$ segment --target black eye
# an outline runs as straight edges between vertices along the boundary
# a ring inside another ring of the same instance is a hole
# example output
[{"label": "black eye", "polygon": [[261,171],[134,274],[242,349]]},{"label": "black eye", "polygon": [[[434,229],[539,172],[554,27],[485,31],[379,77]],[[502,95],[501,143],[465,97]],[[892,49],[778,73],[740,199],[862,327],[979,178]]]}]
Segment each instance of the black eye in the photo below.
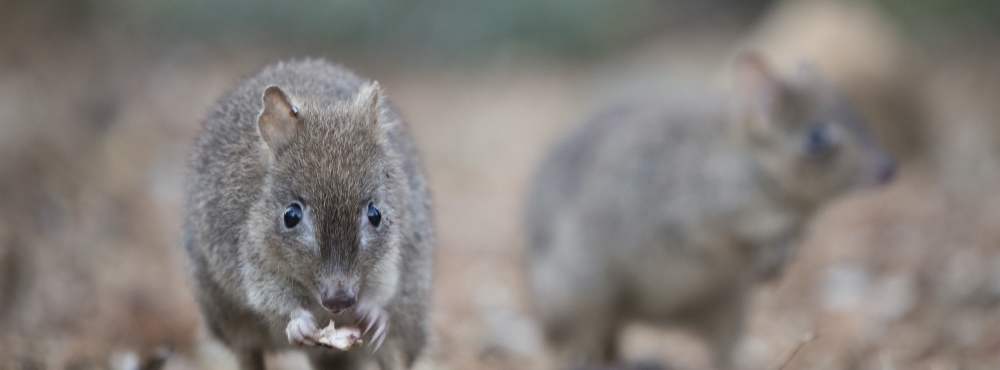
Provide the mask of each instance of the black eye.
[{"label": "black eye", "polygon": [[830,152],[834,148],[835,144],[831,134],[829,126],[825,124],[818,124],[816,125],[812,125],[808,130],[805,144],[807,153],[811,155],[818,156],[824,155]]},{"label": "black eye", "polygon": [[285,227],[289,229],[293,228],[299,224],[303,216],[301,205],[296,202],[289,205],[285,210],[283,216],[283,220]]},{"label": "black eye", "polygon": [[368,219],[372,226],[377,227],[380,225],[381,219],[381,214],[379,210],[370,202],[367,208],[367,215]]}]

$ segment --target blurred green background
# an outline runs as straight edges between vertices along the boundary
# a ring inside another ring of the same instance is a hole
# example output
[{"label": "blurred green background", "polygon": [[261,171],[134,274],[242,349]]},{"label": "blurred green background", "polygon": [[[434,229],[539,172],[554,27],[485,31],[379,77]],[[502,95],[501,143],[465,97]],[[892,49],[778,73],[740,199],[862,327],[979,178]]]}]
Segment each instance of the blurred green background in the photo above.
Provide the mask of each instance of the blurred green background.
[{"label": "blurred green background", "polygon": [[[638,0],[626,1],[602,0],[536,0],[484,1],[441,0],[403,1],[379,0],[305,0],[288,3],[262,0],[170,1],[84,0],[69,2],[50,0],[5,0],[6,14],[19,15],[6,25],[8,36],[32,37],[28,33],[47,33],[58,30],[77,34],[96,30],[128,34],[133,40],[160,47],[195,42],[317,51],[324,53],[389,58],[408,58],[407,62],[470,62],[512,52],[569,58],[601,56],[641,42],[664,32],[688,32],[692,29],[747,27],[774,5],[772,0],[717,0],[695,1]],[[956,37],[974,37],[988,43],[1000,28],[1000,4],[990,0],[843,0],[863,4],[869,3],[884,11],[889,21],[916,40],[935,46],[946,45]],[[26,29],[19,19],[31,22]]]}]

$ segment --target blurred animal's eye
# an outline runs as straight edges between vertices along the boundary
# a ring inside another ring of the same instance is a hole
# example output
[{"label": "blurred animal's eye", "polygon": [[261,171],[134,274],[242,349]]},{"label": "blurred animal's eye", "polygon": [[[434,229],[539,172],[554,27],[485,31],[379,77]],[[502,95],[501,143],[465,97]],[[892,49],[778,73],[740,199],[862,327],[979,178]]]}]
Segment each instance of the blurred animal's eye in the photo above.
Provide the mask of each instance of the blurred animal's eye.
[{"label": "blurred animal's eye", "polygon": [[381,213],[378,208],[375,207],[373,203],[369,202],[367,209],[367,216],[369,221],[372,226],[377,227],[380,225],[381,219]]},{"label": "blurred animal's eye", "polygon": [[303,216],[302,210],[302,206],[298,202],[294,202],[287,207],[284,212],[283,217],[284,226],[289,229],[293,228],[299,224]]},{"label": "blurred animal's eye", "polygon": [[829,124],[814,124],[809,127],[806,136],[805,149],[808,154],[814,156],[822,156],[828,154],[836,145],[836,139],[833,134]]}]

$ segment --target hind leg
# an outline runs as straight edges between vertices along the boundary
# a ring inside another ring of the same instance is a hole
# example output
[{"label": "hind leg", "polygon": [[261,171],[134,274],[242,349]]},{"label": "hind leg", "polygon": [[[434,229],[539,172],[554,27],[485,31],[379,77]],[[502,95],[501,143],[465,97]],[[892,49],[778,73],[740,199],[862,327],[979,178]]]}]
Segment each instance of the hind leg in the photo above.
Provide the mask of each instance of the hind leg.
[{"label": "hind leg", "polygon": [[569,351],[566,355],[568,363],[574,366],[587,365],[614,366],[620,362],[620,356],[618,336],[619,330],[618,326],[609,323],[593,324],[584,322],[579,324],[584,328],[575,332],[576,336],[569,341]]},{"label": "hind leg", "polygon": [[708,306],[709,308],[698,315],[694,329],[701,336],[712,351],[714,364],[717,370],[731,370],[735,368],[734,355],[738,344],[743,334],[746,311],[745,295],[740,292],[733,292]]},{"label": "hind leg", "polygon": [[616,364],[620,359],[618,335],[619,326],[603,318],[579,319],[566,318],[557,322],[546,322],[544,326],[547,340],[552,349],[559,364],[573,368],[587,368],[595,366],[607,366]]},{"label": "hind leg", "polygon": [[241,349],[236,352],[236,354],[239,370],[265,370],[265,363],[263,351],[259,349]]},{"label": "hind leg", "polygon": [[376,360],[381,370],[402,370],[411,368],[413,360],[408,360],[395,341],[390,339],[378,351],[376,355]]},{"label": "hind leg", "polygon": [[535,308],[543,327],[547,340],[563,364],[572,366],[589,365],[608,365],[619,359],[618,342],[619,323],[621,319],[610,278],[600,271],[583,271],[582,265],[575,265],[569,269],[563,268],[562,263],[573,264],[567,258],[559,261],[538,267],[532,278]]},{"label": "hind leg", "polygon": [[528,262],[533,306],[544,330],[548,342],[563,365],[577,366],[588,365],[607,365],[619,360],[618,341],[619,323],[624,320],[620,307],[621,286],[611,273],[611,267],[605,252],[609,249],[593,243],[597,238],[589,236],[590,230],[573,218],[564,218],[550,229],[551,237],[544,245],[534,246]]},{"label": "hind leg", "polygon": [[313,370],[349,370],[362,369],[365,362],[360,356],[350,352],[337,352],[333,350],[321,349],[323,350],[311,351],[308,354]]}]

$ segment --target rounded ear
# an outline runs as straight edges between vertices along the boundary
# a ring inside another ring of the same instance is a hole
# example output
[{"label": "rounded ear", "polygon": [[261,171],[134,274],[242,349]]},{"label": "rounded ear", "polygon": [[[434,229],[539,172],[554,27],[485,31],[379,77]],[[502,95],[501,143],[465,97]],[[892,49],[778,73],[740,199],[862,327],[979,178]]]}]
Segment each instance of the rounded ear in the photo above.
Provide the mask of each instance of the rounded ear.
[{"label": "rounded ear", "polygon": [[736,109],[739,118],[743,123],[762,126],[756,128],[766,128],[771,125],[785,123],[784,115],[794,104],[793,93],[789,86],[773,71],[770,64],[759,54],[755,52],[743,52],[735,58],[732,68],[734,97],[737,104]]},{"label": "rounded ear", "polygon": [[377,81],[373,81],[361,87],[354,99],[353,105],[366,116],[371,124],[378,124],[380,100],[381,100],[382,93],[380,85]]},{"label": "rounded ear", "polygon": [[804,81],[813,82],[821,82],[825,80],[825,78],[822,73],[819,66],[815,62],[808,60],[803,60],[798,62],[797,76]]},{"label": "rounded ear", "polygon": [[262,108],[257,120],[259,133],[261,137],[273,152],[279,151],[288,144],[300,128],[299,109],[291,101],[285,92],[277,86],[268,86],[262,94]]},{"label": "rounded ear", "polygon": [[785,87],[762,56],[755,52],[743,52],[734,60],[733,69],[735,92],[741,100],[764,112],[773,111],[774,106],[778,103]]},{"label": "rounded ear", "polygon": [[812,61],[806,60],[800,61],[794,78],[797,86],[805,93],[810,95],[814,99],[835,99],[838,94],[832,82],[825,75],[819,65]]}]

